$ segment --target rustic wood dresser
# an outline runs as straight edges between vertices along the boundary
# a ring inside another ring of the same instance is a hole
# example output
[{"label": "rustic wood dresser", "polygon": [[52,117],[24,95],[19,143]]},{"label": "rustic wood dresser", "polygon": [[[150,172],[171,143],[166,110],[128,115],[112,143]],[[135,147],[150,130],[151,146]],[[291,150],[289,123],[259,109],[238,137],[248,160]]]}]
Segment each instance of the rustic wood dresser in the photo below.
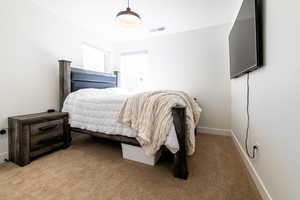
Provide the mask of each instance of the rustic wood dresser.
[{"label": "rustic wood dresser", "polygon": [[48,113],[41,113],[26,115],[11,117],[8,118],[9,128],[9,160],[19,165],[20,166],[24,166],[28,164],[35,158],[46,153],[63,148],[67,148],[70,144],[71,140],[71,137],[68,125],[68,114],[61,112],[50,112]]}]

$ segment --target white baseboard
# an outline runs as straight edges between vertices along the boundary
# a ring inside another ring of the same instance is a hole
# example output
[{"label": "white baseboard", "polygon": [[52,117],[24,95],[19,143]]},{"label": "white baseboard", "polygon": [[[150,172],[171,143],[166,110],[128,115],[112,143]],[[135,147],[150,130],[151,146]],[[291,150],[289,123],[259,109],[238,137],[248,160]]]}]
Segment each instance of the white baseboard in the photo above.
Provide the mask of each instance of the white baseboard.
[{"label": "white baseboard", "polygon": [[230,136],[231,132],[231,130],[225,129],[212,128],[206,127],[198,127],[197,130],[198,133],[202,133],[215,135]]},{"label": "white baseboard", "polygon": [[272,199],[264,184],[262,180],[258,174],[256,170],[251,161],[247,155],[241,144],[239,142],[236,136],[233,131],[231,131],[231,135],[237,148],[240,153],[241,157],[245,164],[260,194],[263,199],[264,200],[272,200]]},{"label": "white baseboard", "polygon": [[8,159],[8,152],[3,152],[5,153],[0,153],[0,164],[3,163],[5,159]]}]

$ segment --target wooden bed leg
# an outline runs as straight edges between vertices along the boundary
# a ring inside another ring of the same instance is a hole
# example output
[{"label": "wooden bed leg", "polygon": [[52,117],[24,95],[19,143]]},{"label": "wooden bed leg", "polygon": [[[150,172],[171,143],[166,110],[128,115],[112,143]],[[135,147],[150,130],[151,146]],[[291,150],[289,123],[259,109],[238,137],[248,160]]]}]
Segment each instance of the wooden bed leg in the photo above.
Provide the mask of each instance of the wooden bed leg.
[{"label": "wooden bed leg", "polygon": [[71,144],[72,139],[71,132],[71,128],[69,124],[68,123],[66,129],[67,133],[64,135],[66,136],[65,139],[65,143],[63,147],[64,149],[68,148]]},{"label": "wooden bed leg", "polygon": [[188,176],[187,158],[186,147],[186,132],[185,111],[185,107],[179,106],[175,106],[172,111],[173,115],[173,120],[177,136],[180,149],[179,150],[174,156],[175,156],[173,173],[174,177],[187,180]]}]

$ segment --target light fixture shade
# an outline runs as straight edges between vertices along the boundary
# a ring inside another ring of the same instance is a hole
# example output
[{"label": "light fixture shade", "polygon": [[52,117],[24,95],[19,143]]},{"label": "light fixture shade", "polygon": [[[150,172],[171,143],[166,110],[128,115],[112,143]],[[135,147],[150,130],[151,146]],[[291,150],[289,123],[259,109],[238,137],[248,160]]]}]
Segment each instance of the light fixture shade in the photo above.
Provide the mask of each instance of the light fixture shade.
[{"label": "light fixture shade", "polygon": [[137,27],[141,25],[141,18],[138,14],[134,12],[128,7],[125,11],[122,11],[118,13],[116,17],[116,21],[120,26],[128,28],[135,27]]}]

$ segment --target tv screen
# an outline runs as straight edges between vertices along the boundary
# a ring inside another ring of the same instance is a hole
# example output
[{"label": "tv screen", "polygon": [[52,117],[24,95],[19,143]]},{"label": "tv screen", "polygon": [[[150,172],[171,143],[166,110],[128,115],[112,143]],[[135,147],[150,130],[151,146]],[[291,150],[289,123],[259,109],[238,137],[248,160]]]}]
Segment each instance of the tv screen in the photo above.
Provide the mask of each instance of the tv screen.
[{"label": "tv screen", "polygon": [[262,50],[261,35],[260,8],[260,4],[259,0],[244,0],[236,20],[230,33],[229,39],[230,59],[230,74],[231,78],[236,78],[244,74],[252,71],[262,66],[262,61],[261,48]]}]

